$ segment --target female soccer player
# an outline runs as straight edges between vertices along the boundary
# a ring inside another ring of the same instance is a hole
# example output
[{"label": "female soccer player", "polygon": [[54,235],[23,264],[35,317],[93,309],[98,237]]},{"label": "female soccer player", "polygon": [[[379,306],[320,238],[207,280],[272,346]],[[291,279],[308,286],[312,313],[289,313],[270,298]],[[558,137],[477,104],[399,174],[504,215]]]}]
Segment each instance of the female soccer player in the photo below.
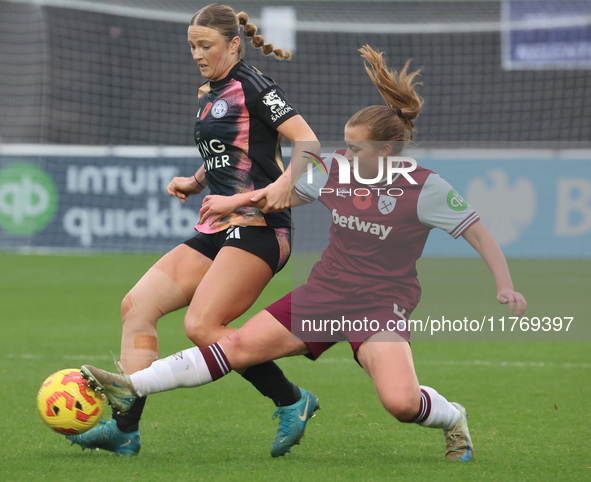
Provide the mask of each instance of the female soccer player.
[{"label": "female soccer player", "polygon": [[[469,433],[465,409],[459,403],[450,403],[433,388],[419,385],[414,368],[407,322],[421,295],[415,267],[431,229],[437,227],[456,237],[463,236],[484,259],[496,282],[498,300],[520,315],[527,309],[524,297],[514,289],[504,255],[475,212],[449,184],[432,171],[419,167],[405,172],[416,184],[402,173],[405,163],[400,154],[402,145],[412,137],[415,119],[421,111],[422,100],[416,92],[414,80],[419,71],[408,73],[409,61],[399,74],[388,69],[381,54],[366,46],[359,50],[371,67],[365,68],[388,106],[368,106],[351,117],[345,126],[346,158],[361,179],[376,179],[373,185],[362,184],[352,176],[349,184],[339,184],[341,154],[337,153],[324,177],[315,176],[309,184],[305,174],[297,185],[293,199],[294,205],[318,199],[331,210],[333,219],[330,242],[306,283],[255,316],[239,329],[206,348],[192,348],[153,363],[151,367],[128,376],[114,375],[87,365],[81,369],[92,384],[102,389],[113,404],[126,411],[136,397],[180,387],[198,386],[219,378],[230,371],[281,357],[302,354],[314,359],[335,343],[331,334],[305,331],[308,319],[342,321],[341,333],[351,344],[355,358],[373,380],[379,397],[386,410],[400,421],[443,429],[446,441],[446,457],[451,460],[469,461],[475,451]],[[203,202],[202,218],[211,222],[235,209],[237,198],[213,196]],[[368,329],[355,330],[344,321],[371,319]],[[398,159],[398,174],[389,182],[386,162]]]},{"label": "female soccer player", "polygon": [[[205,162],[193,176],[174,178],[167,187],[168,193],[184,202],[191,195],[200,193],[207,184],[211,193],[226,196],[235,194],[244,201],[240,208],[211,224],[196,226],[198,234],[164,255],[139,281],[124,298],[121,308],[123,329],[121,347],[121,364],[124,372],[130,374],[150,366],[158,357],[157,320],[166,314],[188,306],[185,321],[186,335],[198,346],[208,346],[234,330],[226,326],[250,307],[271,279],[287,262],[291,247],[290,233],[291,223],[289,207],[291,192],[291,166],[284,172],[280,152],[280,140],[283,136],[295,143],[296,158],[300,149],[319,149],[317,139],[308,125],[286,98],[278,85],[242,60],[245,48],[240,36],[240,26],[255,48],[262,47],[264,54],[274,53],[277,59],[289,59],[291,54],[264,42],[244,12],[237,14],[227,5],[213,4],[200,9],[193,17],[188,28],[188,41],[193,58],[206,82],[199,88],[197,113],[194,130],[195,141]],[[272,450],[274,456],[283,454],[301,437],[301,433],[291,430],[290,418],[295,416],[299,405],[317,404],[316,396],[290,383],[275,363],[271,362],[246,369],[242,375],[277,405],[280,424]],[[121,454],[137,454],[140,448],[138,425],[146,398],[140,398],[128,414],[114,412],[111,420],[84,434],[68,438],[84,448],[102,448]],[[261,190],[265,198],[255,204],[249,200],[254,190]]]}]

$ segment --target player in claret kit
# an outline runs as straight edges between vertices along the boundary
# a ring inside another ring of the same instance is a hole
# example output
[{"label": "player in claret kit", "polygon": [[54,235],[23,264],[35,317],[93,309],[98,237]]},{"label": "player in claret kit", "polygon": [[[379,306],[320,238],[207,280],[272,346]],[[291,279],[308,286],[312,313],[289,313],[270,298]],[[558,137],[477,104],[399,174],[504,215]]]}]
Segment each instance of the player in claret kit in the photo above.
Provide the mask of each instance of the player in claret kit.
[{"label": "player in claret kit", "polygon": [[[312,130],[273,81],[241,60],[245,50],[240,33],[240,26],[255,48],[262,47],[264,55],[273,53],[277,59],[287,59],[292,55],[265,42],[244,12],[238,14],[225,5],[213,4],[200,9],[193,17],[188,28],[188,41],[193,58],[206,82],[199,88],[194,135],[205,164],[192,176],[173,178],[168,187],[169,194],[185,202],[190,195],[199,194],[206,184],[213,195],[235,195],[242,200],[241,207],[213,223],[195,226],[199,234],[168,252],[146,273],[124,298],[121,308],[123,327],[121,346],[121,366],[126,375],[150,366],[158,357],[157,320],[166,314],[188,306],[185,321],[186,335],[198,346],[207,346],[233,331],[227,325],[246,311],[258,297],[270,280],[288,261],[291,248],[291,221],[289,208],[291,193],[291,165],[284,171],[279,141],[284,137],[294,142],[295,158],[300,150],[318,150],[319,145]],[[242,375],[276,404],[279,427],[272,449],[273,456],[282,455],[301,438],[303,430],[290,419],[310,418],[318,404],[314,395],[292,384],[274,362],[246,369]],[[81,435],[68,438],[84,448],[101,448],[121,454],[137,454],[140,449],[139,422],[146,401],[142,397],[127,414],[114,412],[112,419]],[[266,199],[257,203],[249,201],[254,190],[262,192]]]},{"label": "player in claret kit", "polygon": [[[339,335],[351,343],[355,358],[373,380],[379,397],[385,409],[400,421],[443,430],[446,442],[446,457],[451,460],[468,461],[475,455],[464,407],[448,400],[431,387],[420,385],[414,369],[408,325],[403,324],[418,304],[421,292],[416,267],[431,228],[441,228],[454,237],[463,236],[484,259],[495,280],[498,300],[520,315],[526,310],[526,300],[514,288],[503,253],[472,207],[445,181],[432,171],[416,166],[406,166],[400,150],[412,137],[415,120],[421,111],[422,100],[416,92],[414,80],[419,71],[408,72],[409,62],[399,74],[388,69],[381,54],[366,46],[359,50],[369,65],[365,68],[388,105],[367,107],[353,115],[345,126],[346,150],[336,154],[321,177],[317,170],[309,184],[305,174],[296,186],[291,205],[320,200],[333,214],[329,245],[314,267],[306,283],[252,318],[239,329],[206,348],[192,348],[153,363],[151,367],[126,377],[88,366],[81,367],[90,384],[102,389],[113,404],[126,411],[135,397],[183,386],[197,386],[217,379],[230,371],[277,358],[301,354],[315,359],[336,342],[331,333],[306,332],[306,322],[311,318],[335,320],[376,320],[363,331],[345,327]],[[203,218],[211,222],[236,209],[237,197],[212,196],[205,200],[202,209]],[[352,171],[357,163],[358,179],[374,179],[374,184],[362,184],[353,175],[346,186],[338,182],[345,157]],[[390,156],[399,156],[398,172],[389,183],[385,164]],[[367,196],[347,195],[356,192]],[[411,183],[404,172],[416,183]]]}]

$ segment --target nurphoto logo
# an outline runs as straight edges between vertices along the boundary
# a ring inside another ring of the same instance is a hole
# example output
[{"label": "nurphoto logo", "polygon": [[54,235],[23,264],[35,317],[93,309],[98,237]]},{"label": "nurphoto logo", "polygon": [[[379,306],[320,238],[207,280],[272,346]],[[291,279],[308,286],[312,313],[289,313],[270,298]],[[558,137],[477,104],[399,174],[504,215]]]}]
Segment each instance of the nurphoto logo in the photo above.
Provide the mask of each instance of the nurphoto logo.
[{"label": "nurphoto logo", "polygon": [[[377,174],[372,179],[364,179],[359,172],[359,157],[353,156],[353,170],[349,161],[344,155],[336,153],[320,153],[320,156],[308,151],[303,152],[309,156],[303,156],[310,161],[307,165],[307,184],[314,184],[314,167],[323,175],[328,175],[327,163],[322,158],[335,159],[338,165],[338,177],[340,185],[351,184],[351,171],[356,182],[365,185],[373,185],[385,181],[384,186],[390,186],[396,176],[401,175],[411,184],[415,185],[418,183],[409,175],[417,168],[417,162],[413,158],[402,156],[378,156],[377,161]],[[403,190],[399,188],[377,187],[350,190],[350,195],[361,196],[367,196],[369,192],[377,190],[377,194],[397,197],[403,195]],[[334,188],[319,188],[319,195],[334,193]],[[343,188],[339,188],[337,195],[344,195]]]},{"label": "nurphoto logo", "polygon": [[[353,171],[354,179],[361,184],[370,185],[382,181],[386,176],[387,180],[387,184],[391,184],[395,175],[400,174],[411,184],[415,185],[418,183],[409,175],[417,168],[417,162],[413,158],[402,156],[387,156],[384,160],[384,156],[379,156],[377,164],[378,168],[378,173],[373,179],[365,179],[360,176],[359,171],[359,160],[357,156],[354,156],[353,165]],[[334,158],[338,164],[340,184],[351,184],[351,166],[348,160],[344,155],[335,153],[322,153],[318,156],[308,151],[303,151],[313,157],[304,157],[310,161],[307,166],[307,184],[313,184],[313,169],[315,165],[326,174],[328,170],[325,163],[322,158]],[[384,169],[387,173],[384,177]]]}]

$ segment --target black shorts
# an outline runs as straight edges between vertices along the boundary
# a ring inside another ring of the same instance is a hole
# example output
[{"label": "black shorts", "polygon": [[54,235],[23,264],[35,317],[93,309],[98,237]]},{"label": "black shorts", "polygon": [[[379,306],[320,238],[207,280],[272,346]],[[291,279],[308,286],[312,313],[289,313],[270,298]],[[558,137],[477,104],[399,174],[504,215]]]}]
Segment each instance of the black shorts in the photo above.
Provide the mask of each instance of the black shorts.
[{"label": "black shorts", "polygon": [[211,234],[198,232],[196,236],[185,241],[185,244],[211,259],[214,260],[221,248],[225,246],[232,246],[254,254],[266,262],[271,268],[274,274],[278,272],[286,265],[291,253],[291,228],[278,228],[251,226],[233,226],[225,230]]}]

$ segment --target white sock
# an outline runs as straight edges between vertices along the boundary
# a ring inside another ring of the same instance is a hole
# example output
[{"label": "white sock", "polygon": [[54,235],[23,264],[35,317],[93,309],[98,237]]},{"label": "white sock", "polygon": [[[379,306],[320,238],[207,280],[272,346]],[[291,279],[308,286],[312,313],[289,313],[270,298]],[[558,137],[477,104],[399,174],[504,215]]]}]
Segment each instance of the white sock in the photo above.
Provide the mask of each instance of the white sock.
[{"label": "white sock", "polygon": [[133,386],[136,392],[140,397],[181,387],[192,387],[204,385],[230,372],[228,365],[220,371],[217,360],[212,369],[216,372],[213,376],[206,360],[216,360],[226,359],[220,346],[216,343],[205,348],[194,347],[174,354],[166,358],[155,361],[147,368],[134,373],[130,375]]},{"label": "white sock", "polygon": [[441,428],[445,430],[451,429],[457,422],[461,415],[459,410],[442,396],[433,388],[426,386],[420,386],[421,392],[421,401],[419,414],[415,422],[422,426],[434,428]]}]

